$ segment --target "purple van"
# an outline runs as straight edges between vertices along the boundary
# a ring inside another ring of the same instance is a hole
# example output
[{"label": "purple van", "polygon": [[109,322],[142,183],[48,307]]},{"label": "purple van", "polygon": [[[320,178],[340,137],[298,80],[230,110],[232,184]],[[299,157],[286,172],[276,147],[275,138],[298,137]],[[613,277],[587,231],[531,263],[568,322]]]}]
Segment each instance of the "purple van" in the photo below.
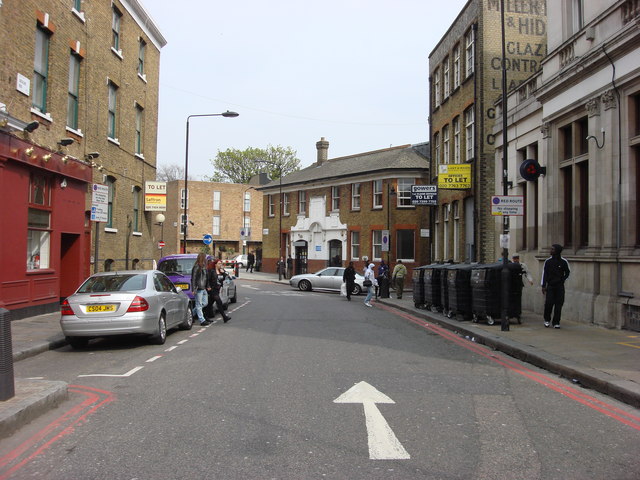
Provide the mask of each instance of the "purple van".
[{"label": "purple van", "polygon": [[[194,298],[191,288],[191,273],[198,254],[175,254],[161,258],[157,265],[157,269],[167,275],[172,282],[183,290],[193,302]],[[213,259],[209,254],[206,261]]]}]

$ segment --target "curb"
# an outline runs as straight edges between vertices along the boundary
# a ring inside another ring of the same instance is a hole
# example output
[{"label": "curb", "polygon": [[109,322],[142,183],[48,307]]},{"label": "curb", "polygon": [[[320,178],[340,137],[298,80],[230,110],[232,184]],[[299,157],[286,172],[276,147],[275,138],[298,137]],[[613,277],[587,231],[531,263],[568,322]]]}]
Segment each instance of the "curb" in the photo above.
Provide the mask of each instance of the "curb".
[{"label": "curb", "polygon": [[66,340],[63,338],[57,338],[47,342],[43,342],[33,345],[32,345],[27,348],[13,352],[12,356],[14,362],[16,362],[27,358],[32,357],[49,350],[53,350],[61,347],[67,344]]},{"label": "curb", "polygon": [[3,403],[0,412],[0,439],[6,438],[26,424],[59,405],[68,398],[67,383],[60,381],[30,380],[24,379],[15,379],[15,385],[16,395]]},{"label": "curb", "polygon": [[607,395],[636,408],[640,408],[640,392],[637,385],[631,381],[621,380],[611,375],[601,371],[580,365],[557,356],[500,336],[489,334],[482,330],[469,330],[463,323],[457,322],[453,323],[444,317],[432,316],[425,312],[417,311],[413,308],[378,299],[379,302],[411,314],[419,316],[463,336],[469,335],[475,337],[476,342],[486,346],[570,380],[582,387],[592,389],[600,393]]}]

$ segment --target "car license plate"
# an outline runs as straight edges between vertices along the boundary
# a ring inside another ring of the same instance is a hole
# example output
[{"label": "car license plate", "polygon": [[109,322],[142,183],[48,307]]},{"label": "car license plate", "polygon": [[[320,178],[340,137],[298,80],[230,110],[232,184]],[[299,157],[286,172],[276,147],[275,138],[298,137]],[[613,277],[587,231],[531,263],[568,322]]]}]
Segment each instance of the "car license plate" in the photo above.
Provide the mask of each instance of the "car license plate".
[{"label": "car license plate", "polygon": [[109,305],[88,305],[87,308],[87,312],[89,313],[102,312],[108,312],[115,311],[116,309],[116,305],[111,304]]},{"label": "car license plate", "polygon": [[188,290],[189,287],[188,284],[184,283],[176,283],[175,286],[181,288],[183,290]]}]

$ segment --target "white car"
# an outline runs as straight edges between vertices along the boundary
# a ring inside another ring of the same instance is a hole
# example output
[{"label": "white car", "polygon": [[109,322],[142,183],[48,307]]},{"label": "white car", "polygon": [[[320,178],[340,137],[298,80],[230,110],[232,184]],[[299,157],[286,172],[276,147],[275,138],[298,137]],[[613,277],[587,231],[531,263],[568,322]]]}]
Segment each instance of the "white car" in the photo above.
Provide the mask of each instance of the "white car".
[{"label": "white car", "polygon": [[246,254],[240,254],[231,260],[231,262],[236,263],[238,264],[239,268],[243,268],[247,266],[248,262],[248,255]]},{"label": "white car", "polygon": [[[314,273],[296,275],[291,278],[289,283],[293,288],[297,288],[302,291],[311,291],[314,289],[325,290],[340,291],[343,276],[345,268],[339,267],[329,267]],[[362,291],[366,290],[363,285],[364,277],[356,272],[354,289],[351,295],[359,295]]]}]

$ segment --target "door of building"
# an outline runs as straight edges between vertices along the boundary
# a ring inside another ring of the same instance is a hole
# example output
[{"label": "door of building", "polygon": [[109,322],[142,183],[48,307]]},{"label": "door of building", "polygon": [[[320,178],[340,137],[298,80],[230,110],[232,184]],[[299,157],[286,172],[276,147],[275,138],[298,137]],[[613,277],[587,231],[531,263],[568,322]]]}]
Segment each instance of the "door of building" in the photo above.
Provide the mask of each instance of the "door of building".
[{"label": "door of building", "polygon": [[339,240],[330,240],[329,243],[329,266],[342,267],[342,242]]},{"label": "door of building", "polygon": [[308,245],[306,241],[296,241],[293,245],[295,249],[294,274],[296,275],[308,273],[307,272]]}]

